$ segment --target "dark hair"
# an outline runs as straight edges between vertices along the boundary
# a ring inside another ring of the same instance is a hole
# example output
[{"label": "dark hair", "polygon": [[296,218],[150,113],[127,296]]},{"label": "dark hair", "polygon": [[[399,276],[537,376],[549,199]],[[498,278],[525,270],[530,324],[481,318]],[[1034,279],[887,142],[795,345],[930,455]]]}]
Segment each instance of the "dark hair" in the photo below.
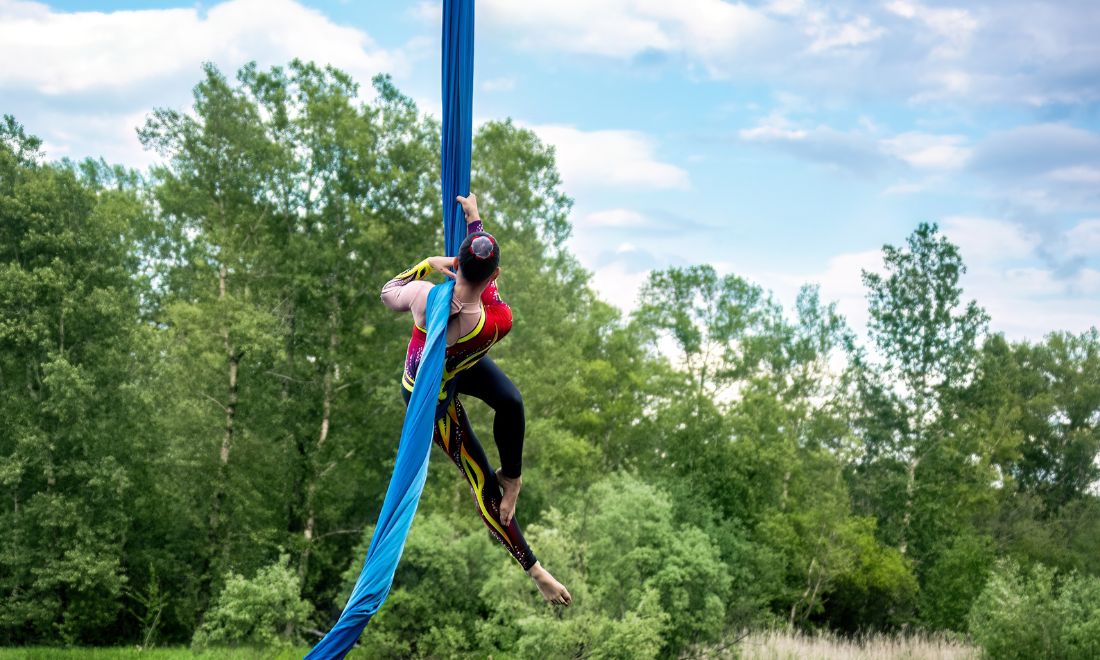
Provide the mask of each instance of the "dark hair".
[{"label": "dark hair", "polygon": [[486,281],[494,272],[499,265],[500,257],[500,248],[495,238],[489,233],[482,231],[469,234],[462,243],[458,252],[460,270],[464,278],[473,284],[480,284]]}]

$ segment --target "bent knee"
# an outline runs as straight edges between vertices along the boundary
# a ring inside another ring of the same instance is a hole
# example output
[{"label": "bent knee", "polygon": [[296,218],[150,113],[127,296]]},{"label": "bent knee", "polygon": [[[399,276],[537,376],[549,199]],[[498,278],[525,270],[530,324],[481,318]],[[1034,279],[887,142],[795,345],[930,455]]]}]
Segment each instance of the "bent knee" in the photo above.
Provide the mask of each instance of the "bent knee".
[{"label": "bent knee", "polygon": [[497,408],[498,412],[502,410],[506,410],[514,414],[522,415],[524,410],[524,404],[522,396],[517,388],[514,386],[503,391],[498,399],[498,403]]}]

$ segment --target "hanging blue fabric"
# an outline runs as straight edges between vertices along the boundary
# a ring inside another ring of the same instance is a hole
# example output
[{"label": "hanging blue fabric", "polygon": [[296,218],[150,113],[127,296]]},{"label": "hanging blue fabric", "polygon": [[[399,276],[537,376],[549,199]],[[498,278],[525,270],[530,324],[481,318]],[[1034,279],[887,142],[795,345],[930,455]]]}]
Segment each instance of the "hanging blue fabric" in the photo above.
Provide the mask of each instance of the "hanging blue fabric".
[{"label": "hanging blue fabric", "polygon": [[446,254],[453,257],[466,235],[466,226],[461,206],[455,201],[456,196],[469,194],[472,144],[472,102],[474,47],[474,0],[445,0],[443,9],[442,70],[443,123],[442,130],[442,196]]},{"label": "hanging blue fabric", "polygon": [[[340,618],[330,631],[307,655],[307,659],[343,658],[354,645],[370,619],[380,608],[389,592],[425,482],[446,350],[446,330],[455,281],[449,280],[431,289],[427,305],[427,340],[406,414],[393,472],[361,573]],[[443,25],[443,84],[442,193],[446,254],[454,256],[466,233],[464,216],[455,198],[469,193],[472,138],[472,112],[474,0],[444,0]]]},{"label": "hanging blue fabric", "polygon": [[427,306],[428,336],[418,374],[406,414],[393,472],[361,573],[340,618],[330,631],[307,655],[308,659],[343,658],[356,642],[372,616],[378,611],[388,594],[425,483],[438,393],[443,372],[446,344],[446,330],[454,282],[450,280],[430,290]]}]

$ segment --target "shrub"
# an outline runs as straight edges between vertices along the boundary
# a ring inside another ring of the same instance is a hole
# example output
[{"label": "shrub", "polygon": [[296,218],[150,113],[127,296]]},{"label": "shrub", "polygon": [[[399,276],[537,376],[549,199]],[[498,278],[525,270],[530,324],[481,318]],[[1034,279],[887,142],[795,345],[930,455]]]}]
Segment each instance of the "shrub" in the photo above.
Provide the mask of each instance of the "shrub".
[{"label": "shrub", "polygon": [[1072,574],[1058,580],[1054,571],[1039,564],[1028,570],[1022,570],[1015,562],[1006,561],[999,564],[971,609],[969,620],[971,634],[989,657],[999,659],[1057,658],[1070,660],[1100,657],[1100,578]]},{"label": "shrub", "polygon": [[218,645],[244,645],[266,647],[300,643],[299,632],[311,613],[311,606],[300,597],[299,577],[288,567],[289,557],[283,554],[276,563],[260,569],[252,580],[231,572],[226,577],[225,585],[212,606],[206,613],[203,622],[195,634],[192,642],[195,647]]}]

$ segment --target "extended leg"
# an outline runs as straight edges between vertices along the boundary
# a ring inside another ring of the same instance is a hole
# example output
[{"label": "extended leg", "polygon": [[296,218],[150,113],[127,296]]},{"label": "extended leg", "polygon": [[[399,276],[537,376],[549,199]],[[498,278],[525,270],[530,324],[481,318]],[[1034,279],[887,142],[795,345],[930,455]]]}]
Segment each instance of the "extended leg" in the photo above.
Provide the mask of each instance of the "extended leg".
[{"label": "extended leg", "polygon": [[[567,605],[571,604],[571,596],[566,588],[551,575],[537,560],[526,542],[514,517],[505,525],[500,518],[501,495],[496,477],[459,401],[455,397],[444,414],[436,421],[432,440],[448,454],[461,471],[469,484],[480,516],[494,538],[508,549],[535,583],[544,599],[552,603]],[[406,404],[410,397],[409,391],[402,389]]]},{"label": "extended leg", "polygon": [[456,396],[448,409],[444,420],[437,423],[434,439],[452,458],[463,472],[470,486],[481,517],[494,537],[506,546],[536,584],[543,597],[550,602],[565,605],[571,604],[571,597],[567,589],[550,574],[535,558],[527,544],[513,515],[507,524],[502,522],[500,511],[502,499],[496,477],[460,403]]},{"label": "extended leg", "polygon": [[514,515],[508,523],[501,522],[500,507],[502,497],[496,474],[490,465],[487,457],[471,426],[461,403],[455,397],[443,418],[437,421],[433,441],[448,454],[461,471],[469,484],[480,516],[492,535],[509,550],[525,570],[530,570],[537,560],[526,542]]}]

